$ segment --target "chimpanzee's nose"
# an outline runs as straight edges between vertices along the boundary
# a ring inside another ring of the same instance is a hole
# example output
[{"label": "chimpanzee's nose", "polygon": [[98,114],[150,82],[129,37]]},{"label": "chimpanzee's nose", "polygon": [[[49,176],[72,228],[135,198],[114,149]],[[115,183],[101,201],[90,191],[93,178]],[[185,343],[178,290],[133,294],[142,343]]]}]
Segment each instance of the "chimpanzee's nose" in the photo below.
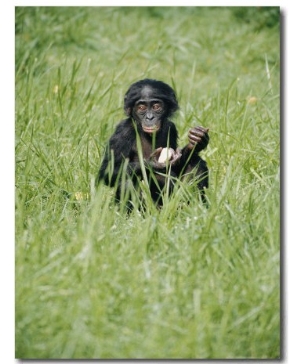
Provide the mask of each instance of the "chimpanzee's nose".
[{"label": "chimpanzee's nose", "polygon": [[150,112],[146,114],[146,119],[148,120],[152,120],[154,117],[152,113]]}]

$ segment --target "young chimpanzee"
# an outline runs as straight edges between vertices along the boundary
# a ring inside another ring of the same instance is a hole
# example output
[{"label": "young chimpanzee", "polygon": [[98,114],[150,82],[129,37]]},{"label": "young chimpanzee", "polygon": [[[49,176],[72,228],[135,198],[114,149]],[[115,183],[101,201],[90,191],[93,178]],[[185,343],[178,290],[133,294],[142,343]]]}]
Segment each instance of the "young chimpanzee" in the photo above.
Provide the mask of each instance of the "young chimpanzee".
[{"label": "young chimpanzee", "polygon": [[144,79],[131,85],[124,97],[124,108],[127,118],[118,124],[108,143],[103,161],[98,174],[97,183],[103,180],[109,186],[117,186],[115,199],[119,201],[125,196],[129,203],[131,198],[130,188],[137,186],[137,180],[147,180],[153,201],[158,205],[162,205],[162,193],[166,188],[167,182],[169,194],[172,190],[175,180],[184,176],[190,172],[194,172],[197,177],[197,183],[203,201],[205,201],[204,188],[208,188],[208,170],[206,162],[197,154],[206,147],[209,141],[208,129],[200,126],[190,128],[188,136],[189,142],[183,149],[179,149],[177,145],[178,134],[175,124],[168,119],[179,107],[175,93],[171,87],[163,82],[151,79]]}]

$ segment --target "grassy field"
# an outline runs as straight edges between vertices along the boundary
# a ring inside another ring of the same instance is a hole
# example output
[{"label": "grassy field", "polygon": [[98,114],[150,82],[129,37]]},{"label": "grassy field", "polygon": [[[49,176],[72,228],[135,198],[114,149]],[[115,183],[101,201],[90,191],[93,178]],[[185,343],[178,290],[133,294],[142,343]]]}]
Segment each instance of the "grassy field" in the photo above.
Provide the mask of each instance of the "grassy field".
[{"label": "grassy field", "polygon": [[[20,8],[16,8],[16,277],[16,358],[58,358],[88,359],[97,358],[209,358],[280,358],[280,133],[280,54],[278,9],[248,8],[30,8]],[[210,128],[210,146],[201,154],[210,168],[209,209],[202,206],[192,183],[179,186],[160,212],[150,205],[144,217],[137,210],[128,217],[115,207],[111,190],[102,184],[96,192],[93,186],[107,140],[123,116],[123,97],[130,84],[144,77],[160,79],[175,87],[181,107],[174,120],[178,128],[181,147],[187,142],[187,132],[190,126],[201,125]]]}]

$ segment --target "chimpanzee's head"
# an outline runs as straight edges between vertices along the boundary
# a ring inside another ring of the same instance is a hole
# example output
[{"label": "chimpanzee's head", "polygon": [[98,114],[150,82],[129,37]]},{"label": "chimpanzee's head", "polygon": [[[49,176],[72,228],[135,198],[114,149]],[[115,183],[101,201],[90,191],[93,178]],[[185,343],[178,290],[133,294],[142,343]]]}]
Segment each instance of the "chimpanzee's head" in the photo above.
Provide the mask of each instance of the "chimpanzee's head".
[{"label": "chimpanzee's head", "polygon": [[164,82],[151,79],[144,79],[131,85],[125,95],[124,102],[124,108],[126,115],[131,117],[135,120],[137,124],[140,124],[144,132],[150,134],[158,131],[161,127],[163,120],[171,116],[179,107],[174,90]]}]

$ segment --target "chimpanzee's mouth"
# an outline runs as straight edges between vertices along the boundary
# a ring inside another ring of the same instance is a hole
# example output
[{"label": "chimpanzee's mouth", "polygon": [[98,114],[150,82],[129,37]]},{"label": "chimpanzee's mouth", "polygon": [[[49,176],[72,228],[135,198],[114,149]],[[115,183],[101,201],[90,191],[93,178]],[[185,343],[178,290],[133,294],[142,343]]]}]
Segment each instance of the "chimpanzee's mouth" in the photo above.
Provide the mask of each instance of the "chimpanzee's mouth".
[{"label": "chimpanzee's mouth", "polygon": [[147,127],[143,126],[143,130],[146,134],[147,133],[151,134],[157,132],[160,128],[156,126],[152,127]]}]

